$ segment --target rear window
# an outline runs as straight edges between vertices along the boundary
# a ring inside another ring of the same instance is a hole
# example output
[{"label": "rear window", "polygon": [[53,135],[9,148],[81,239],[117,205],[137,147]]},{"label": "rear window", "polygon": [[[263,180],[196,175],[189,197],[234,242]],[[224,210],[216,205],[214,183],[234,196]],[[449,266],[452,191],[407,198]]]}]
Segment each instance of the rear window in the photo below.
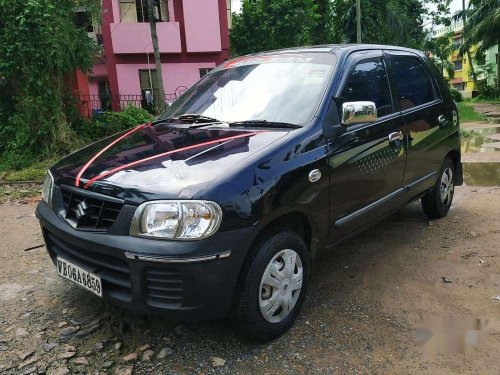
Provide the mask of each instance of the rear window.
[{"label": "rear window", "polygon": [[398,97],[401,109],[403,110],[415,107],[435,100],[435,95],[430,75],[428,71],[419,59],[405,56],[395,56],[391,58],[391,64]]}]

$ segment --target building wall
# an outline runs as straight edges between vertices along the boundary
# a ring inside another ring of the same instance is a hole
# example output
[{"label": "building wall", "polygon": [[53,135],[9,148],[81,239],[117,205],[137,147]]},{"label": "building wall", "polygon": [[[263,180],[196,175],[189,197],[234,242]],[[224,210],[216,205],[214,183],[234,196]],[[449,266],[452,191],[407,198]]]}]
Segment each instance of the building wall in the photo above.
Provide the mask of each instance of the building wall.
[{"label": "building wall", "polygon": [[[448,59],[449,62],[454,63],[457,61],[462,61],[462,69],[455,69],[453,78],[450,78],[450,87],[458,89],[465,98],[470,98],[478,91],[475,83],[471,76],[471,65],[467,55],[460,56],[458,49],[454,49]],[[440,28],[434,31],[433,35],[435,38],[443,36],[451,32],[453,33],[452,38],[458,41],[462,38],[463,26],[463,22],[461,21],[448,26]],[[486,52],[486,62],[492,64],[495,72],[496,70],[498,47],[494,47]],[[473,45],[469,52],[473,61],[474,69],[477,74],[479,79],[483,78],[478,70],[478,65],[475,58],[478,45]],[[446,78],[448,75],[446,69],[443,73]],[[493,84],[494,78],[487,83]]]},{"label": "building wall", "polygon": [[[129,23],[131,22],[122,22],[120,23],[112,23],[110,26],[112,30],[112,52],[115,54],[138,54],[153,53],[153,48],[151,38],[151,32],[149,23],[141,22]],[[178,22],[158,22],[156,26],[158,37],[158,42],[160,53],[181,53],[180,31]]]},{"label": "building wall", "polygon": [[498,62],[498,57],[500,54],[499,46],[498,45],[496,46],[491,48],[487,50],[485,56],[486,64],[490,64],[493,68],[495,75],[494,77],[489,77],[488,82],[489,86],[495,84],[495,78],[497,79],[499,78],[495,76],[498,74],[498,70],[496,69]]},{"label": "building wall", "polygon": [[93,80],[89,81],[89,94],[92,96],[97,96],[98,94],[98,84],[97,80]]},{"label": "building wall", "polygon": [[187,52],[204,52],[221,51],[221,39],[219,13],[219,7],[218,0],[183,0],[184,22],[186,33]]},{"label": "building wall", "polygon": [[[199,68],[214,68],[216,63],[167,63],[162,65],[162,74],[166,93],[174,93],[179,86],[184,86],[188,87],[195,83],[200,79]],[[116,64],[119,88],[120,95],[133,95],[141,93],[139,78],[139,70],[155,69],[154,64]]]},{"label": "building wall", "polygon": [[[450,81],[450,86],[457,89],[462,92],[463,97],[472,97],[474,91],[477,91],[477,88],[471,76],[471,65],[467,55],[461,56],[458,49],[454,49],[452,53],[448,60],[452,63],[456,61],[462,61],[462,69],[455,69],[453,78]],[[469,51],[475,67],[478,67],[475,63],[476,46],[473,46]],[[457,84],[462,86],[462,90],[456,87]]]},{"label": "building wall", "polygon": [[[169,21],[156,23],[162,64],[165,94],[175,93],[178,87],[189,87],[200,79],[200,68],[213,68],[227,59],[229,55],[228,0],[167,0]],[[137,22],[137,13],[134,7],[127,7],[118,0],[103,0],[102,31],[103,55],[99,62],[94,65],[93,73],[88,82],[89,92],[94,95],[98,95],[98,81],[108,81],[110,94],[114,96],[127,95],[141,95],[139,76],[139,70],[151,68],[155,69],[149,22]],[[115,105],[113,110],[120,110]]]}]

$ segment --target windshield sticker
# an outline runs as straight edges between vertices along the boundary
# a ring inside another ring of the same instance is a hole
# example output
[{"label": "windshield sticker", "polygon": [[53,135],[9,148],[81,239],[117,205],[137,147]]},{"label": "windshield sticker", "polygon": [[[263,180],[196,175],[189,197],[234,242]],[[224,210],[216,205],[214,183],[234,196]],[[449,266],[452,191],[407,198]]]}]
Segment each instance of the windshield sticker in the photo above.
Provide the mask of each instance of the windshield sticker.
[{"label": "windshield sticker", "polygon": [[268,63],[310,63],[315,59],[312,57],[306,57],[302,55],[296,54],[287,54],[285,55],[276,55],[260,56],[244,57],[235,59],[227,62],[223,65],[223,69],[235,68],[235,67]]},{"label": "windshield sticker", "polygon": [[311,69],[309,73],[305,78],[304,83],[309,85],[311,84],[315,84],[322,85],[329,71],[327,67],[323,68],[318,67],[314,69]]}]

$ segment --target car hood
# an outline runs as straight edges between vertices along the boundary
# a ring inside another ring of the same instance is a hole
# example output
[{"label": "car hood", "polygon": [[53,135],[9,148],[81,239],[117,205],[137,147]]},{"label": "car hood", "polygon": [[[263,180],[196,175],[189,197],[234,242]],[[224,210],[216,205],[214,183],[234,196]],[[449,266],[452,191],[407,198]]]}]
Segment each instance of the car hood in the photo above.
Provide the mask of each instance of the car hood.
[{"label": "car hood", "polygon": [[51,169],[56,185],[66,185],[75,186],[128,200],[142,201],[150,199],[191,198],[202,187],[247,158],[286,135],[288,131],[263,131],[221,128],[203,129],[188,129],[184,126],[160,125],[152,126],[145,124],[131,130],[100,141],[84,148],[64,158]]}]

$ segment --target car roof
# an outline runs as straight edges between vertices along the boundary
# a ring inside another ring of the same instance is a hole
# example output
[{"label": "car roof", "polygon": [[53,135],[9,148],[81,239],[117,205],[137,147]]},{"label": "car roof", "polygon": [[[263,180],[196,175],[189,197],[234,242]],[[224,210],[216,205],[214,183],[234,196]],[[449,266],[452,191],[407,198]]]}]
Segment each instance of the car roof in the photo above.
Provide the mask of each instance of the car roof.
[{"label": "car roof", "polygon": [[254,56],[287,53],[309,53],[313,52],[332,53],[346,53],[348,54],[352,52],[367,50],[390,50],[422,54],[422,51],[404,47],[387,45],[369,44],[327,44],[323,45],[307,46],[297,47],[259,52],[249,56]]}]

